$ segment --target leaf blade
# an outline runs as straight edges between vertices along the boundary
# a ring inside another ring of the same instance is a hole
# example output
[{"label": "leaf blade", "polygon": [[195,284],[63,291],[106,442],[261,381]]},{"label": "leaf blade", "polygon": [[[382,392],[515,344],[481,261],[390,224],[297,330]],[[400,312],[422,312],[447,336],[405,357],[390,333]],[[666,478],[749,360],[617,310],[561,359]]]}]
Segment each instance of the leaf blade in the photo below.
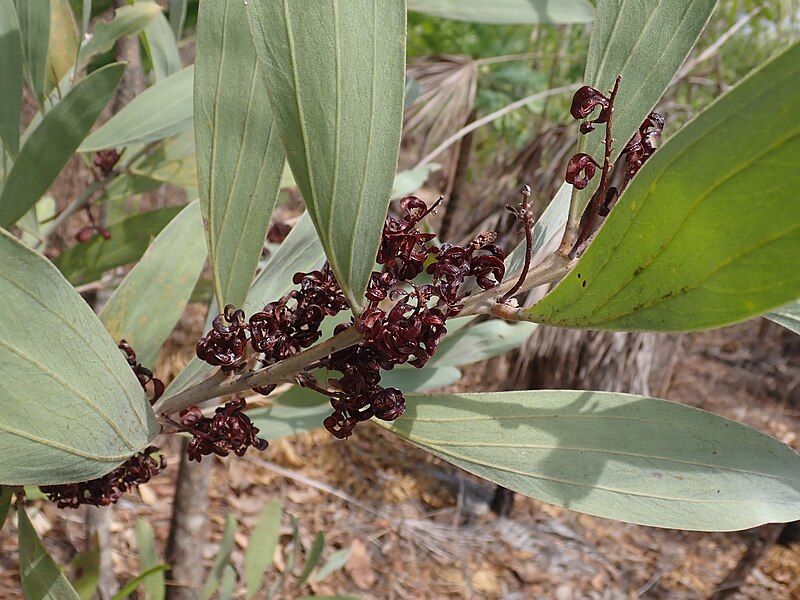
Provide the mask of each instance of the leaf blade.
[{"label": "leaf blade", "polygon": [[19,525],[19,555],[22,589],[25,598],[34,598],[44,600],[79,600],[79,596],[48,553],[23,508],[19,507],[17,512]]},{"label": "leaf blade", "polygon": [[4,82],[0,89],[0,138],[12,158],[16,156],[19,150],[20,128],[20,117],[22,104],[23,82],[23,59],[20,32],[20,26],[13,0],[0,0],[0,81]]},{"label": "leaf blade", "polygon": [[252,532],[245,555],[244,562],[246,589],[247,599],[253,598],[260,590],[265,574],[266,568],[272,564],[279,541],[282,506],[279,501],[273,499],[266,506]]},{"label": "leaf blade", "polygon": [[408,0],[408,11],[417,11],[437,17],[463,21],[496,24],[552,24],[587,23],[592,21],[594,11],[592,5],[584,0],[498,0],[488,3],[483,0]]},{"label": "leaf blade", "polygon": [[[592,243],[569,275],[549,294],[526,313],[532,320],[563,326],[618,330],[693,330],[718,327],[746,319],[795,300],[800,294],[800,277],[795,258],[800,252],[800,209],[789,190],[800,183],[800,124],[782,119],[789,102],[800,100],[800,44],[795,45],[757,70],[704,111],[659,150],[635,178]],[[726,147],[726,163],[716,161],[718,150]],[[739,114],[747,114],[752,118],[738,124]]]}]

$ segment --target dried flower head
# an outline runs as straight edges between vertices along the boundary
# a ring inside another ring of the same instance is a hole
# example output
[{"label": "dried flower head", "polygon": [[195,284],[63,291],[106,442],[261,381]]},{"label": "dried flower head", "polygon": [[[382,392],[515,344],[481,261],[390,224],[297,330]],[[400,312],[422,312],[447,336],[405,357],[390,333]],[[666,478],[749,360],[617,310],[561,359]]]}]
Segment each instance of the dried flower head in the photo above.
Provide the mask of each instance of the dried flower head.
[{"label": "dried flower head", "polygon": [[259,430],[242,411],[246,406],[245,399],[237,399],[217,408],[213,417],[205,417],[200,409],[194,406],[180,413],[181,425],[193,436],[187,445],[187,453],[189,460],[201,461],[203,456],[214,454],[218,456],[226,456],[232,452],[241,458],[250,446],[263,451],[268,447],[268,441],[257,437]]}]

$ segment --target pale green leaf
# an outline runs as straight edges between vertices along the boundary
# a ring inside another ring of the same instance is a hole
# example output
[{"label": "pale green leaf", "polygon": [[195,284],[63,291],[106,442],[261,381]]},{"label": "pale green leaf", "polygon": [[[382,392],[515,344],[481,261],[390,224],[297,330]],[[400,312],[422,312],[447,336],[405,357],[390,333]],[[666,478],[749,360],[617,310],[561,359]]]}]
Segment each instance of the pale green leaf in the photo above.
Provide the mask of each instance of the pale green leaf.
[{"label": "pale green leaf", "polygon": [[130,169],[131,173],[145,177],[151,180],[189,189],[196,189],[198,185],[194,146],[194,136],[190,128],[185,133],[164,140],[153,150],[132,165]]},{"label": "pale green leaf", "polygon": [[77,22],[68,0],[50,0],[51,5],[50,16],[49,46],[46,67],[46,74],[44,92],[48,93],[71,72],[78,52],[78,43]]},{"label": "pale green leaf", "polygon": [[202,270],[206,257],[204,235],[199,203],[195,201],[182,210],[161,232],[152,243],[142,258],[121,283],[100,313],[101,320],[116,341],[125,339],[137,353],[137,359],[144,365],[152,365],[163,343],[179,320]]},{"label": "pale green leaf", "polygon": [[191,130],[192,124],[192,90],[194,66],[189,66],[160,81],[137,96],[119,112],[86,139],[79,150],[87,152],[153,142]]},{"label": "pale green leaf", "polygon": [[795,45],[749,76],[694,119],[651,158],[625,192],[597,236],[570,274],[546,297],[526,313],[533,320],[561,326],[619,330],[693,330],[718,327],[756,316],[800,297],[800,207],[793,189],[800,184],[800,121],[789,117],[792,104],[800,101],[800,44]]},{"label": "pale green leaf", "polygon": [[351,552],[350,547],[334,552],[318,571],[313,574],[309,579],[310,583],[314,583],[323,581],[332,574],[343,568],[350,556]]},{"label": "pale green leaf", "polygon": [[26,70],[28,83],[35,98],[39,104],[43,106],[45,95],[44,88],[46,76],[50,23],[50,0],[16,0],[16,5],[19,21],[23,53],[25,60]]},{"label": "pale green leaf", "polygon": [[262,585],[266,570],[272,563],[279,540],[282,507],[278,500],[273,499],[267,505],[251,533],[244,559],[245,580],[248,600],[256,596]]},{"label": "pale green leaf", "polygon": [[325,256],[309,214],[305,213],[294,226],[288,235],[253,282],[244,305],[244,309],[248,315],[261,310],[265,304],[277,300],[294,287],[292,279],[296,272],[308,272],[320,267],[325,262]]},{"label": "pale green leaf", "polygon": [[[162,564],[155,546],[155,536],[152,528],[147,522],[140,518],[135,525],[135,530],[140,569],[141,572],[146,572]],[[163,571],[156,571],[144,579],[142,583],[146,592],[146,596],[148,600],[163,600],[166,591],[165,584],[165,576]]]},{"label": "pale green leaf", "polygon": [[81,600],[92,600],[99,586],[100,570],[100,548],[96,541],[96,536],[93,536],[92,545],[86,550],[76,555],[70,562],[70,570],[73,574],[71,584]]},{"label": "pale green leaf", "polygon": [[489,320],[462,329],[453,335],[447,335],[442,341],[438,350],[428,363],[432,366],[439,367],[467,365],[485,360],[504,354],[509,351],[520,347],[530,336],[537,327],[536,323],[521,323],[512,324],[497,320]]},{"label": "pale green leaf", "polygon": [[226,523],[222,538],[219,545],[217,556],[207,579],[198,596],[201,600],[209,600],[220,585],[220,579],[226,566],[228,565],[233,548],[235,539],[234,537],[237,524],[235,517],[231,513],[227,513],[226,518]]},{"label": "pale green leaf", "polygon": [[333,269],[355,313],[363,310],[364,294],[373,267],[391,192],[397,161],[403,113],[405,54],[405,2],[396,0],[350,0],[344,3],[331,0],[317,3],[263,0],[253,0],[247,4],[256,50],[266,78],[270,100],[278,122],[287,158]]},{"label": "pale green leaf", "polygon": [[218,306],[241,305],[248,293],[264,246],[269,220],[277,199],[285,159],[274,116],[270,108],[248,26],[244,3],[239,0],[221,0],[200,3],[194,100],[198,178],[201,204],[207,223],[209,256]]},{"label": "pale green leaf", "polygon": [[0,353],[0,395],[3,399],[3,409],[0,413],[0,484],[52,484],[88,480],[103,475],[146,446],[158,432],[155,417],[136,378],[119,350],[91,309],[49,261],[23,246],[13,237],[0,230]]},{"label": "pale green leaf", "polygon": [[383,372],[381,382],[384,387],[395,387],[404,392],[424,392],[448,386],[458,381],[462,375],[460,370],[451,366],[427,366],[421,369],[411,368],[395,369]]},{"label": "pale green leaf", "polygon": [[230,600],[233,598],[235,591],[237,579],[236,571],[231,564],[225,566],[222,573],[218,596],[217,595],[218,600]]},{"label": "pale green leaf", "polygon": [[115,63],[97,70],[76,85],[44,118],[26,140],[12,168],[0,197],[0,226],[7,227],[25,214],[47,190],[89,131],[97,118],[115,91],[124,69],[124,64]]},{"label": "pale green leaf", "polygon": [[67,279],[74,285],[78,285],[96,281],[108,270],[135,262],[141,257],[151,242],[180,211],[182,207],[174,206],[135,214],[107,229],[111,236],[108,240],[99,235],[87,243],[81,243],[62,252],[53,262]]},{"label": "pale green leaf", "polygon": [[309,552],[306,562],[297,582],[299,585],[303,585],[308,579],[312,571],[318,564],[322,556],[322,552],[324,548],[325,538],[323,532],[318,532],[315,538],[315,540]]},{"label": "pale green leaf", "polygon": [[408,10],[421,12],[437,17],[462,21],[497,24],[532,24],[543,23],[548,24],[587,23],[592,21],[594,10],[590,2],[585,0],[413,0],[408,0]]},{"label": "pale green leaf", "polygon": [[[615,159],[659,100],[695,44],[714,10],[717,0],[599,0],[592,29],[584,79],[584,83],[603,91],[611,89],[618,74],[622,79],[614,110],[613,133],[616,142],[613,157]],[[571,223],[577,223],[600,179],[599,175],[583,191],[575,193],[570,213]],[[601,127],[598,132],[581,138],[581,151],[589,153],[602,163],[603,137]]]},{"label": "pale green leaf", "polygon": [[772,522],[794,521],[800,518],[800,456],[789,447],[753,429],[715,415],[677,403],[631,395],[599,392],[549,390],[499,393],[409,396],[405,415],[391,424],[380,423],[413,443],[470,472],[518,492],[580,512],[642,525],[709,531],[741,530]]},{"label": "pale green leaf", "polygon": [[[171,75],[180,71],[183,67],[176,40],[175,35],[166,17],[160,11],[144,30],[143,35],[145,46],[150,57],[156,81],[162,80]],[[139,0],[137,4],[143,1],[149,2],[152,0]]]},{"label": "pale green leaf", "polygon": [[772,312],[764,315],[769,319],[796,333],[800,334],[800,301],[796,301],[796,302],[786,305]]},{"label": "pale green leaf", "polygon": [[288,436],[294,435],[322,427],[324,419],[333,412],[325,397],[308,390],[300,390],[309,394],[313,394],[323,403],[310,406],[278,406],[256,409],[248,412],[248,416],[259,430],[259,437],[269,440],[273,440]]},{"label": "pale green leaf", "polygon": [[20,114],[22,102],[23,82],[23,62],[20,32],[20,26],[13,0],[0,0],[0,79],[3,83],[0,87],[0,139],[11,157],[15,157],[19,150],[20,126]]},{"label": "pale green leaf", "polygon": [[118,39],[125,36],[136,35],[146,27],[161,13],[161,9],[157,4],[143,2],[128,6],[124,6],[117,9],[113,19],[107,22],[100,20],[96,23],[91,35],[81,49],[79,70],[87,66],[93,57],[111,50]]},{"label": "pale green leaf", "polygon": [[19,556],[20,578],[24,597],[28,600],[80,600],[78,595],[45,548],[23,508],[19,507],[17,511],[18,516]]},{"label": "pale green leaf", "polygon": [[169,0],[169,20],[175,37],[178,41],[182,36],[183,29],[186,18],[188,5],[188,0]]},{"label": "pale green leaf", "polygon": [[431,173],[440,170],[441,166],[436,163],[428,163],[428,164],[416,167],[412,169],[399,172],[395,175],[391,196],[391,199],[398,199],[417,192],[424,184]]},{"label": "pale green leaf", "polygon": [[122,587],[112,598],[112,600],[124,600],[130,597],[142,584],[146,580],[155,574],[164,572],[168,570],[169,566],[165,564],[161,564],[153,567],[140,574]]}]

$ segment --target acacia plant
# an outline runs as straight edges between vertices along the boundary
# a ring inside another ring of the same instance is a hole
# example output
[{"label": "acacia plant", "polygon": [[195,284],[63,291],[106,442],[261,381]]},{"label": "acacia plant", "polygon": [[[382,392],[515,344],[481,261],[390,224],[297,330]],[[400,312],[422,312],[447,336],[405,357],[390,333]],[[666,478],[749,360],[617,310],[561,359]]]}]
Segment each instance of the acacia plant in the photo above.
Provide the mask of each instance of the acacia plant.
[{"label": "acacia plant", "polygon": [[[582,512],[639,524],[694,530],[731,530],[800,519],[800,456],[773,438],[727,419],[668,400],[590,391],[541,390],[500,393],[422,393],[458,380],[458,367],[519,345],[537,324],[618,331],[690,331],[714,328],[763,316],[800,331],[800,205],[795,198],[800,179],[800,45],[794,44],[766,62],[667,140],[661,140],[664,121],[653,109],[694,45],[714,8],[714,0],[601,0],[597,3],[506,0],[491,3],[496,22],[523,18],[581,23],[594,18],[584,79],[569,89],[578,147],[564,168],[565,182],[541,218],[534,220],[527,187],[510,210],[519,222],[522,242],[507,252],[489,230],[461,246],[442,241],[424,223],[440,204],[405,195],[395,182],[405,96],[406,5],[401,0],[200,0],[195,66],[183,68],[175,44],[183,17],[167,20],[153,3],[134,3],[94,27],[67,62],[53,60],[50,2],[0,0],[2,181],[0,231],[0,480],[6,512],[13,494],[23,516],[23,486],[36,486],[61,508],[109,504],[164,468],[156,449],[163,434],[186,436],[189,459],[266,451],[269,439],[320,425],[341,440],[362,433],[359,423],[370,420],[459,467],[518,492]],[[208,258],[215,306],[194,359],[167,388],[149,370],[190,297]],[[147,43],[155,83],[99,128],[90,130],[120,82],[125,64],[96,65],[118,36],[139,32]],[[263,265],[259,262],[287,163],[307,210]],[[92,168],[95,180],[56,215],[45,193],[70,157],[76,153]],[[130,213],[123,200],[167,181],[196,191],[198,199],[184,207]],[[97,315],[80,294],[110,269],[136,262]],[[408,8],[456,18],[485,18],[483,3],[410,0]],[[57,254],[50,245],[78,210],[88,215],[75,246]],[[23,587],[37,551],[30,528],[20,527]],[[20,137],[22,91],[26,85],[40,110]],[[550,291],[532,307],[519,304],[526,292],[545,285]]]}]

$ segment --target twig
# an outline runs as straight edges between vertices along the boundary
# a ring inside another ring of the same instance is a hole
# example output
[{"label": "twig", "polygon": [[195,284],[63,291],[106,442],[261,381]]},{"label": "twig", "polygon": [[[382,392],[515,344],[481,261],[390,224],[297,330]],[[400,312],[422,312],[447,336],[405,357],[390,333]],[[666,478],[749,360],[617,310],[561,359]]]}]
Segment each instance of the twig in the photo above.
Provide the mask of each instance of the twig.
[{"label": "twig", "polygon": [[534,101],[546,98],[551,96],[573,91],[579,87],[576,83],[568,86],[564,86],[536,93],[514,102],[469,124],[456,132],[445,140],[418,163],[415,168],[421,167],[427,165],[456,142],[474,130],[495,120]]},{"label": "twig", "polygon": [[172,414],[211,399],[236,393],[256,387],[282,383],[292,383],[296,374],[300,373],[306,365],[359,342],[362,336],[355,327],[351,327],[321,343],[275,364],[260,369],[229,377],[220,370],[204,381],[173,396],[160,399],[153,408],[157,415]]},{"label": "twig", "polygon": [[530,187],[526,185],[522,191],[522,199],[518,212],[512,208],[507,206],[507,208],[521,220],[525,233],[525,238],[526,250],[524,264],[516,284],[498,299],[498,303],[504,303],[511,299],[518,291],[524,283],[529,271],[533,252],[533,242],[532,238],[533,218],[529,205],[529,200],[531,193]]}]

